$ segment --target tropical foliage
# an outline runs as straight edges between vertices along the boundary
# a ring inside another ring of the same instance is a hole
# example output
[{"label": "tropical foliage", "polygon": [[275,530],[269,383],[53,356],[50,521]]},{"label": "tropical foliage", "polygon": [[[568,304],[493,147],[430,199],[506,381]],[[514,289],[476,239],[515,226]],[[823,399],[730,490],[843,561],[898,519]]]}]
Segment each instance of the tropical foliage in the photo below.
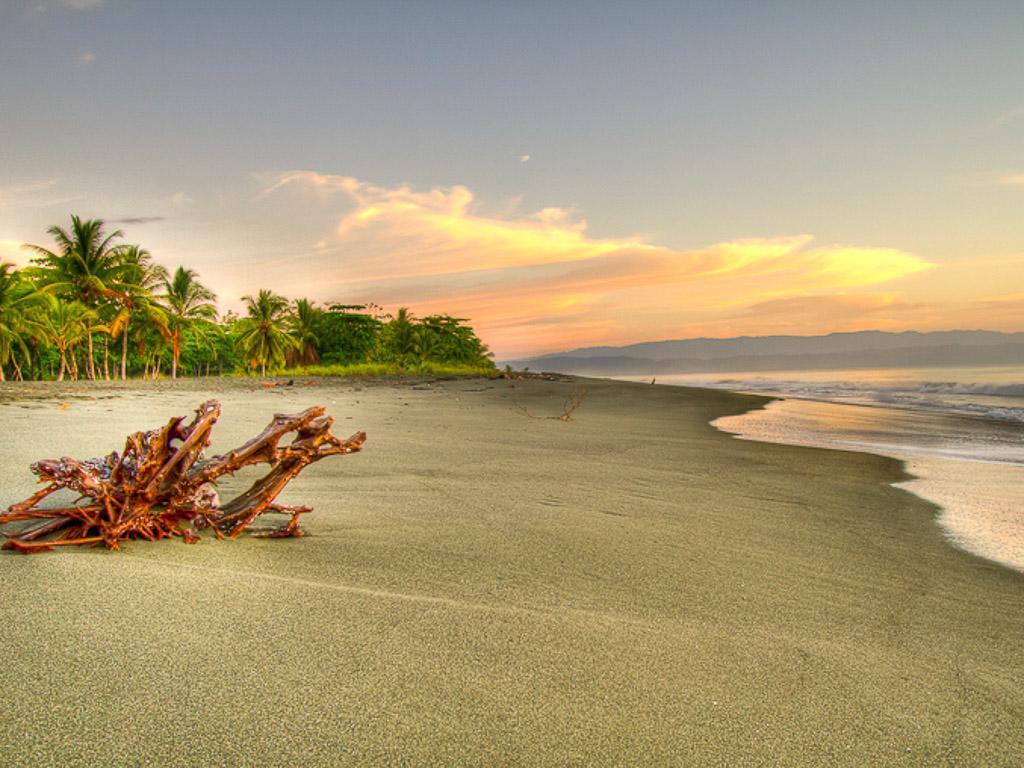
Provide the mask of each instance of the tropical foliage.
[{"label": "tropical foliage", "polygon": [[237,322],[235,326],[237,345],[245,360],[253,369],[258,365],[265,377],[267,368],[283,367],[288,353],[298,349],[298,341],[288,323],[289,304],[287,299],[262,288],[256,296],[246,296],[242,298],[246,305],[247,316]]},{"label": "tropical foliage", "polygon": [[179,266],[171,279],[164,278],[165,293],[161,294],[167,312],[169,335],[172,347],[172,360],[171,377],[176,379],[183,337],[183,333],[191,329],[195,322],[201,320],[212,320],[216,318],[216,295],[198,281],[198,276],[194,271]]},{"label": "tropical foliage", "polygon": [[489,351],[463,319],[440,314],[417,319],[404,307],[392,316],[377,305],[317,304],[305,298],[291,300],[268,288],[243,298],[244,315],[218,314],[215,295],[194,270],[181,266],[170,272],[140,246],[126,243],[120,230],[108,232],[103,221],[72,216],[70,228],[49,227],[52,246],[26,244],[32,263],[20,269],[10,263],[0,264],[0,380],[162,377],[291,372],[296,375],[379,375],[401,373],[486,373],[494,370]]}]

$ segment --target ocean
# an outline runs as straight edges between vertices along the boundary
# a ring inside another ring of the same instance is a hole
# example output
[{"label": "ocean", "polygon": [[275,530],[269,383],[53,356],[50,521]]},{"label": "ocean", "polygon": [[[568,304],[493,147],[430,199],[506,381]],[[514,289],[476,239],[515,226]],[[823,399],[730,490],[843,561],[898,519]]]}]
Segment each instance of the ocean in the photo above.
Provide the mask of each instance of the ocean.
[{"label": "ocean", "polygon": [[[719,388],[778,397],[764,409],[716,420],[713,425],[742,439],[877,453],[903,460],[914,479],[898,485],[937,504],[942,509],[937,519],[953,545],[1024,572],[1024,365],[982,368],[859,369],[826,371],[781,371],[732,374],[691,374],[655,377],[658,384]],[[653,377],[627,377],[631,380],[650,381]]]}]

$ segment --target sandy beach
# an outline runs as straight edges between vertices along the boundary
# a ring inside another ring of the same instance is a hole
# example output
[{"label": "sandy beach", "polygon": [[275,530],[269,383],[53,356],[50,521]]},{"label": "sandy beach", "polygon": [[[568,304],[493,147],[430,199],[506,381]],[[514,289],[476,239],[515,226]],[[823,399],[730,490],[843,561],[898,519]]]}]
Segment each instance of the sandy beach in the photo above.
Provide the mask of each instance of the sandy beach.
[{"label": "sandy beach", "polygon": [[762,408],[714,420],[713,425],[741,439],[880,454],[902,461],[911,478],[897,484],[941,508],[936,520],[952,543],[973,553],[1024,573],[1024,438],[1024,425],[1017,421],[991,420],[945,413],[781,397]]},{"label": "sandy beach", "polygon": [[[765,399],[719,391],[568,378],[563,381],[461,380],[413,383],[318,380],[315,385],[263,389],[252,379],[93,385],[3,385],[0,389],[0,504],[7,506],[35,490],[29,462],[62,454],[85,458],[120,448],[128,431],[152,428],[214,396],[225,406],[212,450],[232,448],[260,430],[273,414],[322,404],[336,417],[335,434],[370,433],[363,453],[319,462],[291,484],[282,500],[313,505],[302,539],[131,543],[121,552],[77,550],[30,557],[0,552],[0,647],[4,651],[0,759],[2,765],[958,765],[1017,766],[1024,748],[1024,575],[952,547],[935,521],[936,507],[891,483],[907,479],[899,461],[873,455],[736,440],[709,425],[716,418],[758,407]],[[569,422],[523,415],[558,415],[569,393],[584,390],[587,398]]]}]

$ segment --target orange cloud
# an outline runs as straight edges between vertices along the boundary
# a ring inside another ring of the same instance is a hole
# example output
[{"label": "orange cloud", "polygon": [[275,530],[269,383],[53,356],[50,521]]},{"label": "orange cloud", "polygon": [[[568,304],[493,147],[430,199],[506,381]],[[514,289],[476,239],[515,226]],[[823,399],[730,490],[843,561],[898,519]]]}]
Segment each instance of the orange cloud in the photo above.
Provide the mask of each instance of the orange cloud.
[{"label": "orange cloud", "polygon": [[33,255],[22,248],[22,241],[18,240],[0,239],[0,263],[14,263],[18,268],[28,266]]},{"label": "orange cloud", "polygon": [[[406,185],[388,188],[350,178],[299,170],[267,179],[259,198],[288,195],[338,208],[338,219],[332,232],[315,232],[306,257],[309,268],[294,276],[293,294],[309,294],[307,276],[311,270],[322,276],[321,299],[372,300],[387,306],[407,305],[420,313],[442,311],[469,317],[500,353],[563,347],[570,343],[602,343],[613,337],[633,340],[654,335],[671,335],[681,319],[732,311],[757,303],[825,292],[838,293],[899,280],[932,267],[921,257],[891,248],[815,245],[810,235],[738,240],[691,250],[677,250],[638,238],[593,238],[587,234],[587,221],[562,208],[551,207],[523,215],[487,215],[464,185],[419,192]],[[643,317],[662,324],[660,328],[644,327]]]}]

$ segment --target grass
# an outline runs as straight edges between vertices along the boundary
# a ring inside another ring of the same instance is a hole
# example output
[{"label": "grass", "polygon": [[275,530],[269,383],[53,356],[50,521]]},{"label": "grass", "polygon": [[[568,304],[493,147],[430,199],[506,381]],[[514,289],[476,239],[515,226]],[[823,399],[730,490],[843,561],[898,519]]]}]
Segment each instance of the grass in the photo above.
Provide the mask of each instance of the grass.
[{"label": "grass", "polygon": [[492,364],[474,365],[440,363],[430,361],[410,366],[405,366],[395,363],[320,364],[294,367],[275,372],[275,375],[342,377],[375,376],[430,375],[455,376],[495,376],[497,371]]}]

